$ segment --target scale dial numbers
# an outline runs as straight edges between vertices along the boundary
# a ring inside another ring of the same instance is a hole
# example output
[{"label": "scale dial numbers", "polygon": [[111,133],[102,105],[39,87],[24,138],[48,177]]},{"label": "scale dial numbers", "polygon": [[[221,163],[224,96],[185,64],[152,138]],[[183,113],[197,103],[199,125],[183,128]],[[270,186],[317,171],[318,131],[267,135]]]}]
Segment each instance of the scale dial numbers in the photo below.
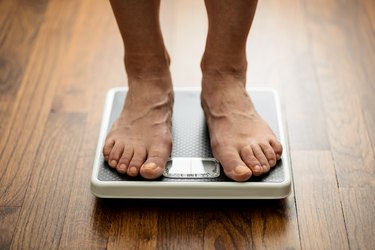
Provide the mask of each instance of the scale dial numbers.
[{"label": "scale dial numbers", "polygon": [[190,179],[211,178],[216,178],[220,176],[220,164],[216,159],[212,158],[196,158],[180,157],[176,157],[171,159],[167,162],[166,168],[163,174],[165,177],[172,178],[185,178]]}]

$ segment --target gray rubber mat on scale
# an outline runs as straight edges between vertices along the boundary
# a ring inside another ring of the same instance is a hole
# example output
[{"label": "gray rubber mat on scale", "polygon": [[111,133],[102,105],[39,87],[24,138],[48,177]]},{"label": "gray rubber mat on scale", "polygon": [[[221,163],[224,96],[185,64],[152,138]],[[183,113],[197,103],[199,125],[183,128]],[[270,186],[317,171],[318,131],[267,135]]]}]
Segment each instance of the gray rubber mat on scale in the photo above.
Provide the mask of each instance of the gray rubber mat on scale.
[{"label": "gray rubber mat on scale", "polygon": [[[213,157],[211,152],[209,140],[209,135],[204,115],[200,103],[200,91],[176,91],[173,113],[173,147],[171,157],[194,157],[209,158]],[[278,123],[278,117],[275,100],[273,93],[269,91],[250,91],[253,102],[258,112],[268,123],[278,138],[280,134]],[[144,179],[141,177],[129,177],[123,174],[120,174],[115,170],[109,167],[101,154],[98,176],[98,180],[103,181],[139,181]],[[251,177],[249,182],[281,183],[285,179],[282,160],[279,160],[276,166],[267,174],[257,177]],[[121,112],[126,95],[126,91],[117,91],[114,96],[110,119],[107,131],[109,130],[114,122]],[[192,179],[160,177],[156,181],[167,182],[182,182],[186,181],[193,182],[231,182],[233,181],[226,177],[222,169],[221,170],[220,176],[216,178],[206,178]]]}]

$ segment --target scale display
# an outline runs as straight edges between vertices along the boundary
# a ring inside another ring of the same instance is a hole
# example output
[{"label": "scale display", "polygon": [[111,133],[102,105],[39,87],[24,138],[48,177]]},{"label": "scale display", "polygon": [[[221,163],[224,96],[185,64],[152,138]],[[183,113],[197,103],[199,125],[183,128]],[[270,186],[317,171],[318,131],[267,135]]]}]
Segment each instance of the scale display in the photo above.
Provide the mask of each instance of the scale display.
[{"label": "scale display", "polygon": [[168,161],[163,176],[169,178],[182,178],[193,179],[204,178],[202,179],[209,178],[215,178],[219,177],[220,173],[220,163],[213,158],[208,159],[196,158],[181,157],[177,157]]}]

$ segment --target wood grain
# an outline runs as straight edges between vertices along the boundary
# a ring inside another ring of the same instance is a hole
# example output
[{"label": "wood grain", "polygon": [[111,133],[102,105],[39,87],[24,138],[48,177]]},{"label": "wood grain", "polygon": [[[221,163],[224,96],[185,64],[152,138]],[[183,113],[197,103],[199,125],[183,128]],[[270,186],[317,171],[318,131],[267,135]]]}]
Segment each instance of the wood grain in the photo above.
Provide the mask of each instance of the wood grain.
[{"label": "wood grain", "polygon": [[[16,97],[22,83],[25,84],[22,79],[25,72],[34,47],[36,42],[37,35],[43,20],[48,1],[31,2],[25,1],[1,1],[0,4],[0,90],[0,115],[1,119],[0,126],[0,134],[7,135],[11,131],[12,122],[17,111],[17,102],[13,101]],[[2,152],[7,144],[7,136],[0,136],[0,159],[3,156]]]},{"label": "wood grain", "polygon": [[296,249],[300,248],[299,236],[293,196],[287,199],[278,201],[222,201],[207,207],[204,211],[204,249],[278,249],[282,248],[289,249]]},{"label": "wood grain", "polygon": [[10,247],[12,237],[16,227],[16,223],[19,217],[21,207],[0,207],[0,249],[9,249]]},{"label": "wood grain", "polygon": [[[71,1],[57,2],[51,2],[45,16],[44,21],[37,39],[36,44],[25,72],[17,98],[13,100],[16,104],[16,110],[9,133],[3,138],[1,147],[0,170],[1,177],[0,190],[0,205],[13,206],[21,205],[23,200],[31,169],[32,163],[37,153],[39,143],[42,137],[45,124],[50,109],[55,87],[63,77],[60,73],[64,65],[62,58],[64,58],[70,39],[70,34],[74,17],[77,12],[77,4]],[[23,171],[13,171],[15,166]],[[59,11],[63,8],[64,12]]]},{"label": "wood grain", "polygon": [[[98,1],[94,6],[90,0],[80,1],[80,11],[75,24],[72,28],[72,33],[71,42],[69,48],[65,53],[64,58],[66,65],[74,65],[74,67],[64,67],[61,73],[64,77],[60,84],[57,86],[52,105],[52,109],[58,112],[86,112],[91,114],[94,105],[95,110],[102,109],[105,93],[108,89],[112,87],[125,85],[125,70],[122,62],[123,54],[122,42],[108,1]],[[97,100],[98,102],[92,103],[92,100]],[[95,30],[95,32],[90,31]]]},{"label": "wood grain", "polygon": [[374,153],[375,155],[375,116],[372,115],[372,112],[367,109],[364,109],[363,113],[366,125],[367,131],[368,131],[371,143],[371,146]]},{"label": "wood grain", "polygon": [[299,237],[296,214],[294,210],[294,200],[292,197],[286,200],[280,201],[223,201],[177,200],[173,201],[163,200],[141,200],[117,201],[119,200],[106,201],[108,213],[116,215],[111,219],[112,224],[108,248],[123,247],[141,249],[224,249],[255,249],[260,248],[279,249],[281,245],[286,248],[300,248]]},{"label": "wood grain", "polygon": [[[354,20],[355,16],[351,15],[351,6],[345,2],[332,1],[316,2],[306,1],[304,9],[306,13],[307,26],[311,37],[310,41],[312,48],[312,53],[320,87],[322,90],[322,99],[326,116],[327,126],[333,157],[335,161],[338,180],[340,186],[375,186],[375,159],[368,133],[364,120],[362,109],[361,98],[354,93],[361,87],[357,82],[364,78],[359,77],[349,51],[351,47],[348,44],[351,38],[348,34],[345,24]],[[317,20],[316,16],[322,17]],[[325,25],[321,25],[323,21]]]},{"label": "wood grain", "polygon": [[110,209],[112,226],[111,227],[107,249],[156,249],[157,236],[158,230],[158,216],[156,207],[151,205],[145,206],[139,205],[135,203],[118,200],[113,200],[109,206],[104,209]]},{"label": "wood grain", "polygon": [[343,207],[343,211],[345,216],[345,220],[349,242],[351,249],[372,249],[375,245],[374,233],[375,213],[375,206],[374,202],[375,198],[375,188],[371,187],[366,187],[360,188],[357,187],[353,188],[340,188],[340,196],[342,201]]},{"label": "wood grain", "polygon": [[[112,222],[111,220],[113,211],[105,206],[105,202],[95,198],[90,191],[90,173],[93,160],[91,157],[80,157],[76,166],[76,168],[71,170],[74,174],[73,181],[71,187],[71,191],[60,241],[59,248],[64,249],[102,249],[106,248]],[[82,144],[81,149],[83,150],[84,146]],[[117,223],[115,220],[113,223]]]},{"label": "wood grain", "polygon": [[[375,5],[373,1],[362,0],[357,4],[349,2],[350,6],[348,7],[354,16],[353,20],[346,25],[348,41],[348,46],[351,58],[354,63],[351,65],[353,73],[352,73],[356,79],[352,81],[351,89],[357,93],[366,120],[371,124],[371,120],[375,118],[375,100],[374,96],[375,90],[375,71],[373,70],[375,62],[375,49],[373,45],[375,44],[375,31],[374,27],[375,19]],[[372,145],[375,145],[374,127],[367,127]]]},{"label": "wood grain", "polygon": [[292,160],[296,166],[294,169],[294,184],[299,225],[302,248],[305,249],[349,249],[344,217],[341,206],[334,165],[330,151],[295,151],[292,155]]},{"label": "wood grain", "polygon": [[[277,201],[159,200],[125,200],[97,199],[90,193],[90,179],[106,91],[111,87],[126,85],[121,38],[108,1],[76,0],[1,0],[0,6],[0,249],[29,249],[217,249],[370,249],[373,245],[375,167],[375,101],[374,97],[375,39],[375,2],[371,0],[345,1],[270,0],[260,1],[247,46],[248,69],[248,87],[273,87],[279,91],[290,141],[294,191],[287,199]],[[203,0],[180,1],[161,1],[161,21],[166,43],[172,58],[172,73],[175,86],[200,86],[200,73],[199,64],[205,41],[207,22]]]},{"label": "wood grain", "polygon": [[77,156],[76,152],[79,151],[83,128],[85,124],[85,115],[79,114],[57,114],[51,113],[48,118],[42,141],[37,156],[33,165],[30,180],[23,205],[12,242],[12,248],[17,249],[56,249],[59,244],[69,199],[72,191],[72,184],[74,177],[74,171],[77,164]]},{"label": "wood grain", "polygon": [[[0,45],[2,49],[0,51],[0,60],[1,64],[0,71],[0,96],[3,98],[9,94],[9,98],[16,93],[19,86],[22,74],[24,71],[30,56],[30,52],[34,46],[37,33],[42,22],[45,10],[48,4],[48,1],[31,2],[19,1],[2,1],[0,5],[0,13],[2,13],[0,20],[0,27],[2,31],[0,34]],[[29,21],[33,19],[33,23]],[[12,103],[8,101],[10,105]]]},{"label": "wood grain", "polygon": [[[375,102],[373,93],[375,92],[375,86],[374,82],[375,72],[372,67],[375,62],[375,50],[373,44],[375,43],[375,39],[373,25],[375,18],[374,7],[374,3],[369,1],[363,0],[358,2],[360,3],[348,2],[347,5],[346,12],[351,12],[352,18],[344,23],[346,28],[347,46],[351,48],[349,51],[351,58],[354,62],[352,66],[353,74],[357,79],[357,81],[351,83],[353,88],[360,96],[360,100],[364,108],[365,107],[375,107]],[[370,109],[373,115],[375,115],[374,109]],[[358,89],[353,87],[358,86]]]},{"label": "wood grain", "polygon": [[199,201],[164,201],[164,204],[160,204],[158,207],[158,223],[157,242],[156,249],[177,249],[182,246],[186,249],[203,249],[203,243],[205,239],[204,232],[204,214],[202,210],[199,213],[198,210],[201,206]]}]

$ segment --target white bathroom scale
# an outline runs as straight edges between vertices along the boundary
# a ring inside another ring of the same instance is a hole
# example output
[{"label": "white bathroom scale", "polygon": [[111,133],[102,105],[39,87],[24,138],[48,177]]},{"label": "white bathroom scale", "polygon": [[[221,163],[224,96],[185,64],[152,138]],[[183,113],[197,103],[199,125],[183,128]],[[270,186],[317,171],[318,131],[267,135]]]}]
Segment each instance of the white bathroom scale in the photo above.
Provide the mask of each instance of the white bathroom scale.
[{"label": "white bathroom scale", "polygon": [[276,166],[267,174],[258,177],[252,176],[247,182],[236,182],[226,177],[220,164],[213,158],[210,147],[209,135],[204,116],[200,103],[200,89],[181,89],[175,90],[175,97],[172,122],[173,131],[173,149],[165,170],[162,176],[154,180],[146,180],[141,177],[130,177],[125,174],[121,174],[107,165],[102,154],[102,149],[107,133],[120,113],[126,96],[127,88],[113,88],[107,94],[105,107],[99,139],[92,172],[91,185],[91,190],[94,195],[101,198],[141,198],[164,199],[279,199],[287,197],[291,190],[291,173],[287,139],[284,133],[278,94],[273,89],[250,89],[249,93],[258,112],[269,124],[283,145],[283,152],[282,159],[278,161]]}]

